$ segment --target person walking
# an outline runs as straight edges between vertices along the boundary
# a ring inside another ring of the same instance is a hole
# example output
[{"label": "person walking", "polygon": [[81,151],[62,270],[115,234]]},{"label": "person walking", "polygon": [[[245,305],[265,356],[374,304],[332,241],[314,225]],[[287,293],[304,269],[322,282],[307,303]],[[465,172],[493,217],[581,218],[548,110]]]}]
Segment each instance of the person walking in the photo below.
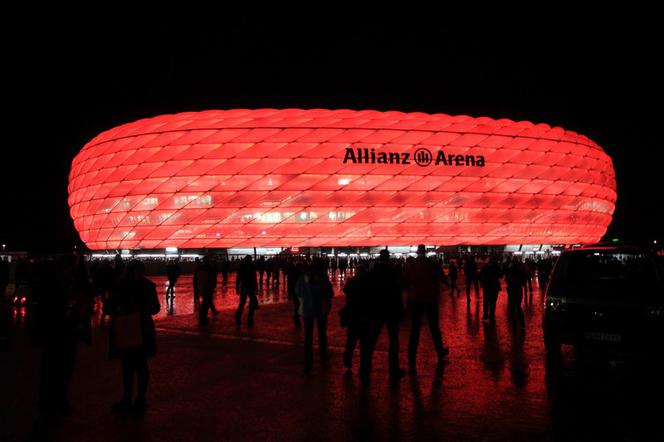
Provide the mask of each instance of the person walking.
[{"label": "person walking", "polygon": [[507,268],[505,275],[505,280],[507,288],[508,304],[508,310],[515,325],[519,325],[523,328],[525,328],[525,318],[522,305],[524,289],[526,282],[525,270],[521,261],[517,257],[512,257]]},{"label": "person walking", "polygon": [[404,375],[404,370],[400,369],[399,352],[399,324],[404,315],[404,311],[402,299],[402,284],[398,270],[391,264],[389,251],[383,248],[380,253],[378,261],[374,265],[370,272],[370,290],[374,292],[373,298],[376,303],[375,308],[377,309],[380,320],[376,336],[384,325],[387,329],[389,344],[388,354],[389,372],[391,380],[397,380]]},{"label": "person walking", "polygon": [[299,279],[304,272],[304,265],[299,259],[296,263],[293,259],[289,261],[288,269],[287,288],[288,296],[293,302],[293,321],[296,328],[301,326],[301,321],[299,311],[300,304],[298,296],[296,294],[296,285]]},{"label": "person walking", "polygon": [[417,247],[417,257],[406,262],[404,274],[404,282],[408,295],[408,301],[411,314],[411,326],[408,350],[408,363],[411,371],[416,371],[416,361],[422,318],[426,314],[433,343],[440,363],[450,351],[443,344],[442,336],[439,324],[439,296],[441,288],[441,283],[448,284],[441,267],[426,257],[426,247],[422,244]]},{"label": "person walking", "polygon": [[269,291],[270,285],[270,283],[272,279],[272,273],[271,275],[272,269],[272,258],[268,258],[265,262],[266,283],[266,287]]},{"label": "person walking", "polygon": [[483,320],[495,321],[495,312],[498,295],[501,288],[500,282],[501,272],[496,256],[491,256],[488,263],[481,268],[479,276],[483,291]]},{"label": "person walking", "polygon": [[536,266],[534,260],[531,258],[526,258],[523,264],[525,280],[526,279],[528,291],[532,296],[533,290],[533,279],[535,275]]},{"label": "person walking", "polygon": [[450,291],[450,295],[454,295],[454,292],[461,293],[457,286],[458,272],[459,271],[455,261],[451,260],[448,267],[448,278],[449,276],[451,290]]},{"label": "person walking", "polygon": [[246,255],[241,263],[236,276],[236,294],[240,297],[237,310],[235,314],[235,321],[238,326],[241,325],[241,318],[248,298],[249,300],[247,325],[251,328],[254,324],[254,313],[258,306],[257,294],[258,285],[256,279],[256,269],[252,261],[251,255]]},{"label": "person walking", "polygon": [[542,258],[537,261],[535,267],[536,267],[538,282],[541,292],[544,293],[548,285],[549,280],[552,269],[552,262],[551,258]]},{"label": "person walking", "polygon": [[466,292],[467,302],[470,303],[470,299],[471,285],[474,285],[476,296],[476,298],[479,298],[478,266],[473,255],[467,255],[464,264],[464,272],[466,287]]},{"label": "person walking", "polygon": [[201,299],[201,304],[199,310],[199,325],[203,326],[208,324],[208,309],[216,316],[218,312],[214,304],[213,298],[217,282],[217,274],[216,267],[211,260],[209,255],[205,255],[203,258],[196,271],[196,279],[198,287],[198,292]]},{"label": "person walking", "polygon": [[174,289],[178,278],[180,274],[180,267],[177,261],[171,259],[166,266],[166,271],[168,282],[166,293],[166,298],[168,299],[174,297]]},{"label": "person walking", "polygon": [[336,281],[337,277],[337,270],[338,266],[337,261],[337,257],[333,255],[330,259],[330,268],[331,276],[333,281]]},{"label": "person walking", "polygon": [[272,264],[273,289],[277,289],[279,288],[280,280],[280,274],[279,274],[281,269],[280,262],[280,258],[276,256],[272,258],[271,266]]},{"label": "person walking", "polygon": [[346,271],[348,266],[348,261],[346,257],[340,257],[338,261],[338,267],[339,271],[340,279],[345,279],[346,275]]},{"label": "person walking", "polygon": [[310,373],[313,367],[313,339],[314,325],[316,325],[318,333],[318,341],[321,361],[324,365],[329,359],[327,344],[327,321],[331,306],[331,300],[334,295],[333,289],[324,268],[324,264],[320,258],[313,258],[308,271],[300,277],[295,289],[300,302],[300,307],[299,311],[304,323],[305,332],[304,347],[305,373]]},{"label": "person walking", "polygon": [[[149,378],[149,368],[147,359],[156,355],[156,333],[152,316],[160,312],[160,305],[155,284],[145,277],[145,265],[140,261],[132,259],[126,267],[125,273],[111,294],[109,301],[109,305],[111,317],[111,326],[109,338],[109,355],[111,359],[120,359],[122,365],[123,395],[119,402],[115,403],[112,407],[112,411],[120,413],[126,412],[133,408],[139,410],[144,409],[147,405],[147,394]],[[137,379],[137,398],[132,402],[134,379]]]},{"label": "person walking", "polygon": [[256,261],[256,268],[259,274],[259,286],[262,291],[263,285],[263,276],[265,271],[266,265],[265,257],[264,256],[260,256]]},{"label": "person walking", "polygon": [[359,371],[360,379],[364,381],[368,380],[371,367],[372,354],[380,324],[376,309],[376,304],[372,298],[375,293],[371,288],[367,269],[363,264],[356,268],[355,276],[349,278],[344,285],[343,290],[346,296],[346,302],[340,313],[342,323],[347,329],[346,343],[343,358],[344,367],[348,370],[352,369],[353,353],[358,342],[360,342],[360,364]]},{"label": "person walking", "polygon": [[230,262],[228,261],[228,257],[225,257],[221,260],[220,265],[220,269],[222,276],[222,285],[226,285],[228,281],[228,275],[230,268]]}]

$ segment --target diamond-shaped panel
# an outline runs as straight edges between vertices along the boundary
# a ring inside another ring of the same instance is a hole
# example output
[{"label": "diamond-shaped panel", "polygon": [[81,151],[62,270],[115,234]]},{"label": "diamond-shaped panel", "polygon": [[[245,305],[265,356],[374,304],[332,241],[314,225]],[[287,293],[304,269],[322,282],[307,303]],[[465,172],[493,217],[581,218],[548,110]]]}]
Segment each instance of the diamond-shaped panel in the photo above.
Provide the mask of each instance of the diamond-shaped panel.
[{"label": "diamond-shaped panel", "polygon": [[[190,112],[144,119],[108,130],[91,140],[73,160],[69,181],[69,202],[74,223],[83,241],[92,249],[185,247],[284,246],[363,246],[427,244],[446,245],[466,244],[581,243],[597,241],[605,232],[615,208],[616,186],[612,160],[589,138],[545,124],[439,114],[313,109],[237,109],[224,111]],[[421,147],[432,153],[432,163],[414,161]],[[346,158],[349,147],[362,159]],[[475,164],[482,155],[484,164]]]}]

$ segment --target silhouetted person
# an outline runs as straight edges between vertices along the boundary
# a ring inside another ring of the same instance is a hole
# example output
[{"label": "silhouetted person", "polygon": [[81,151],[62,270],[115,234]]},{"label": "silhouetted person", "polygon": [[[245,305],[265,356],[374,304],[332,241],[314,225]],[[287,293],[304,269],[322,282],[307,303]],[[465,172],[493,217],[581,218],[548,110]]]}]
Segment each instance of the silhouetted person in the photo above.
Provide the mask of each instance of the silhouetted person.
[{"label": "silhouetted person", "polygon": [[408,293],[408,300],[412,318],[408,352],[408,361],[410,369],[414,371],[416,367],[416,361],[422,317],[426,315],[435,349],[440,363],[450,350],[444,346],[439,325],[439,305],[440,283],[446,283],[446,278],[440,265],[425,256],[426,250],[424,245],[419,245],[417,251],[417,257],[406,262],[404,274],[404,283]]},{"label": "silhouetted person", "polygon": [[222,259],[222,260],[220,264],[220,269],[222,276],[222,284],[226,284],[228,279],[228,275],[230,268],[230,264],[227,258]]},{"label": "silhouetted person", "polygon": [[270,258],[265,261],[266,282],[266,288],[269,289],[270,287],[271,277],[272,265],[271,258]]},{"label": "silhouetted person", "polygon": [[256,268],[259,273],[259,284],[261,291],[263,287],[263,276],[265,271],[266,265],[265,259],[264,256],[260,256],[256,261]]},{"label": "silhouetted person", "polygon": [[177,261],[171,260],[166,267],[166,273],[168,281],[168,286],[166,292],[166,298],[174,297],[174,289],[178,278],[180,274],[180,267]]},{"label": "silhouetted person", "polygon": [[331,299],[335,293],[324,269],[324,264],[320,258],[314,258],[308,271],[300,277],[295,289],[300,302],[300,314],[303,319],[305,331],[304,345],[305,365],[305,372],[310,372],[313,366],[313,339],[314,323],[317,327],[319,347],[321,362],[326,363],[329,359],[327,344],[327,320],[331,305]]},{"label": "silhouetted person", "polygon": [[199,311],[200,305],[200,295],[198,285],[198,274],[199,268],[201,264],[199,257],[195,258],[194,267],[192,278],[193,293],[194,307],[194,311]]},{"label": "silhouetted person", "polygon": [[333,256],[331,259],[330,264],[330,268],[332,279],[335,280],[337,276],[337,271],[338,265],[336,256]]},{"label": "silhouetted person", "polygon": [[217,270],[209,255],[205,255],[202,260],[197,269],[197,274],[196,278],[198,287],[198,291],[201,298],[201,304],[199,310],[199,325],[205,325],[208,323],[208,310],[211,310],[213,315],[219,314],[214,305],[213,298],[217,282]]},{"label": "silhouetted person", "polygon": [[376,292],[371,290],[368,272],[364,264],[356,268],[355,276],[349,278],[344,285],[343,290],[346,296],[344,306],[342,310],[342,320],[348,329],[343,357],[344,368],[352,369],[352,360],[355,347],[360,341],[360,365],[359,372],[361,380],[367,380],[371,369],[371,358],[380,322],[376,309],[376,303],[372,297]]},{"label": "silhouetted person", "polygon": [[505,274],[505,280],[507,288],[508,304],[508,309],[515,324],[521,325],[521,327],[525,327],[525,318],[521,303],[522,304],[525,281],[525,271],[520,260],[515,257],[512,257]]},{"label": "silhouetted person", "polygon": [[285,285],[287,282],[288,265],[288,261],[284,258],[283,257],[279,259],[279,268],[282,273],[283,277],[283,284]]},{"label": "silhouetted person", "polygon": [[301,321],[299,311],[300,302],[295,290],[296,285],[304,270],[304,264],[300,261],[295,262],[291,261],[288,268],[288,275],[287,284],[288,296],[293,302],[293,319],[295,327],[301,327]]},{"label": "silhouetted person", "polygon": [[348,265],[348,259],[344,257],[340,257],[339,260],[338,264],[340,277],[341,279],[345,279],[345,276]]},{"label": "silhouetted person", "polygon": [[[110,347],[110,359],[120,359],[122,364],[123,394],[122,399],[111,407],[113,412],[128,412],[132,406],[139,410],[147,407],[147,393],[149,378],[149,369],[147,359],[156,354],[156,333],[152,315],[158,314],[160,307],[156,287],[154,283],[145,277],[145,266],[141,261],[133,260],[126,265],[125,274],[111,293],[109,304],[111,312]],[[137,381],[137,395],[132,405],[133,388],[135,377]]]},{"label": "silhouetted person", "polygon": [[241,318],[248,297],[249,301],[247,325],[251,328],[254,324],[254,313],[258,306],[258,301],[256,296],[257,290],[256,271],[251,255],[246,255],[241,263],[236,276],[236,294],[240,297],[238,307],[235,316],[236,325],[241,325]]},{"label": "silhouetted person", "polygon": [[460,294],[460,292],[457,286],[458,272],[458,268],[455,262],[456,261],[450,261],[448,268],[448,275],[450,282],[450,288],[451,286],[450,294],[453,295],[455,291]]},{"label": "silhouetted person", "polygon": [[73,375],[79,339],[91,343],[90,326],[90,316],[92,296],[92,289],[84,267],[77,265],[75,257],[70,254],[58,258],[55,262],[49,259],[42,264],[35,283],[34,292],[30,305],[33,324],[32,337],[42,349],[41,369],[39,395],[39,408],[42,413],[53,416],[70,414],[70,406],[67,398],[70,382]]},{"label": "silhouetted person", "polygon": [[466,287],[466,293],[467,301],[470,302],[470,297],[471,285],[474,285],[476,297],[479,297],[478,271],[478,267],[474,257],[472,256],[466,256],[464,264],[464,272]]},{"label": "silhouetted person", "polygon": [[271,260],[272,268],[273,284],[273,288],[278,288],[280,283],[279,273],[281,268],[280,263],[280,259],[276,256]]},{"label": "silhouetted person", "polygon": [[483,291],[483,320],[495,320],[495,312],[498,295],[501,288],[500,282],[501,272],[500,267],[495,256],[492,256],[489,261],[481,270],[479,276]]},{"label": "silhouetted person", "polygon": [[399,271],[391,264],[388,250],[381,250],[379,258],[370,271],[370,285],[373,292],[380,320],[378,333],[384,324],[387,328],[389,343],[388,359],[390,377],[395,380],[403,376],[403,371],[400,367],[399,354],[399,322],[403,318],[402,287]]},{"label": "silhouetted person", "polygon": [[549,280],[552,269],[552,260],[549,258],[544,258],[539,260],[538,260],[536,265],[538,281],[541,291],[543,292],[546,290]]},{"label": "silhouetted person", "polygon": [[528,290],[532,295],[533,289],[532,280],[534,277],[536,269],[535,262],[530,258],[526,258],[523,265]]}]

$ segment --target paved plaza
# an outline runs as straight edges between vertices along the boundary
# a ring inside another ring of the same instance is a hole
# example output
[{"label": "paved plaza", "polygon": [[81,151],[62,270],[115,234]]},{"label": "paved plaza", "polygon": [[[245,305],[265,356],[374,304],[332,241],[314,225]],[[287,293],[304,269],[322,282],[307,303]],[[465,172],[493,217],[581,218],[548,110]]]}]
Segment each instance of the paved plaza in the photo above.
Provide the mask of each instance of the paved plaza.
[{"label": "paved plaza", "polygon": [[[368,387],[357,379],[357,351],[352,374],[343,369],[341,357],[346,331],[340,328],[337,312],[344,302],[338,281],[335,286],[337,292],[329,323],[329,337],[333,359],[326,368],[315,363],[313,374],[303,375],[303,331],[292,326],[292,308],[282,288],[262,291],[255,327],[236,326],[232,317],[236,299],[233,278],[218,289],[215,301],[222,312],[204,329],[199,329],[193,310],[190,274],[180,277],[172,306],[165,302],[166,279],[155,276],[163,308],[158,317],[158,355],[151,360],[150,407],[144,416],[119,416],[110,414],[109,407],[121,394],[119,362],[107,360],[107,322],[96,320],[92,347],[81,344],[70,396],[73,413],[59,424],[50,425],[37,419],[36,406],[40,352],[28,344],[20,310],[15,313],[11,352],[0,353],[0,441],[39,439],[87,441],[298,440],[475,440],[640,439],[642,434],[663,434],[660,422],[662,389],[660,377],[645,373],[628,356],[611,354],[583,357],[564,347],[562,366],[546,366],[541,333],[541,291],[537,288],[525,301],[526,329],[513,328],[506,315],[505,292],[500,293],[496,324],[481,322],[481,302],[473,291],[469,306],[463,293],[451,297],[447,291],[441,295],[441,323],[445,342],[450,348],[449,363],[438,366],[426,324],[421,337],[417,375],[406,375],[397,386],[388,381],[386,336],[381,335],[374,358],[374,370]],[[404,366],[409,324],[406,319],[401,328],[401,359]]]}]

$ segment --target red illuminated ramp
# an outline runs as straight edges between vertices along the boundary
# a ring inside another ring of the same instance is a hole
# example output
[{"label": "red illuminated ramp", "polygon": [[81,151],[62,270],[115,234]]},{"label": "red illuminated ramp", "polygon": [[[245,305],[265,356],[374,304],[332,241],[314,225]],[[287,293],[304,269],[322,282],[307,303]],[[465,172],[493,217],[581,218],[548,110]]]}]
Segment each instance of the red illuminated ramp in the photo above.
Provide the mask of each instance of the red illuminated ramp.
[{"label": "red illuminated ramp", "polygon": [[74,224],[84,242],[93,250],[124,248],[212,248],[268,246],[362,246],[428,244],[566,244],[599,241],[611,220],[616,199],[616,184],[611,159],[589,138],[549,125],[440,114],[314,109],[241,109],[164,115],[130,123],[105,131],[86,144],[74,159],[69,178],[69,203]]}]

